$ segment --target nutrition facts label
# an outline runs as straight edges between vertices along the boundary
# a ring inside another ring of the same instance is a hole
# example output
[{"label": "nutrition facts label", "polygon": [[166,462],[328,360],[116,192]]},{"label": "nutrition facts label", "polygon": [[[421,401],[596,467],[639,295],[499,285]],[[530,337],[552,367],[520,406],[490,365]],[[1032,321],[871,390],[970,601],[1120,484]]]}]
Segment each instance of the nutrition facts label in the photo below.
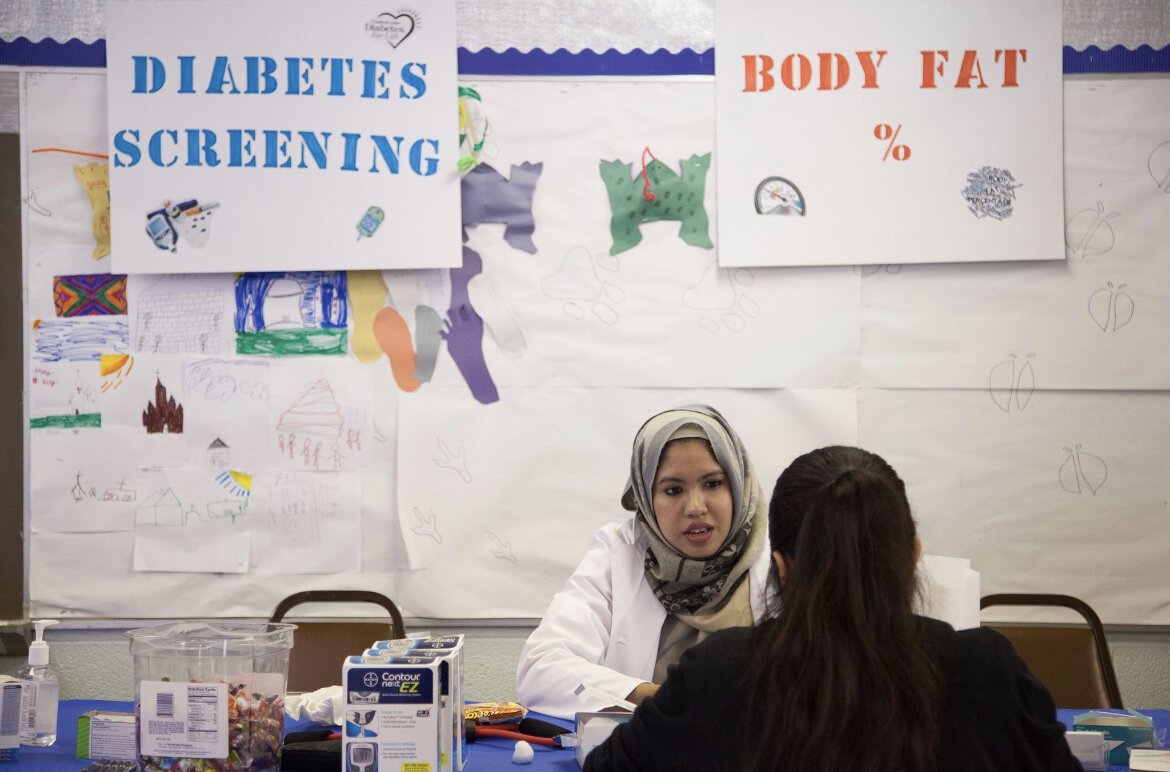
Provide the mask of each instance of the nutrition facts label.
[{"label": "nutrition facts label", "polygon": [[140,704],[141,724],[140,751],[142,755],[194,758],[226,758],[228,754],[228,693],[226,684],[157,682],[143,681],[140,690]]}]

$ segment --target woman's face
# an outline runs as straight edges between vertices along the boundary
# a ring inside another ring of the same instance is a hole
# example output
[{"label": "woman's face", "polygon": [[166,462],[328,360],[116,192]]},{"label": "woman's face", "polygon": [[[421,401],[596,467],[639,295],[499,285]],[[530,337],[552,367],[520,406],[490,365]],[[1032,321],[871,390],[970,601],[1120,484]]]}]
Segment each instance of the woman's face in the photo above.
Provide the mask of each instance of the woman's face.
[{"label": "woman's face", "polygon": [[733,497],[726,474],[713,455],[708,442],[697,438],[669,442],[660,461],[654,481],[652,505],[657,522],[668,543],[687,557],[701,559],[714,555],[726,540],[732,521]]}]

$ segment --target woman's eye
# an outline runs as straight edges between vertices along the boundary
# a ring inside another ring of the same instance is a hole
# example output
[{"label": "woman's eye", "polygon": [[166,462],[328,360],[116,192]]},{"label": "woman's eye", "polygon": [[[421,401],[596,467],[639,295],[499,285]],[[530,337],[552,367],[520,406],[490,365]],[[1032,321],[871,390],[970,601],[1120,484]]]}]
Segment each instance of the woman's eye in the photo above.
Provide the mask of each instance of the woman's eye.
[{"label": "woman's eye", "polygon": [[723,480],[714,479],[716,480],[710,480],[706,482],[706,487],[711,488],[718,488],[723,484]]},{"label": "woman's eye", "polygon": [[670,486],[663,491],[666,495],[671,496],[678,495],[682,491],[681,487],[677,486]]}]

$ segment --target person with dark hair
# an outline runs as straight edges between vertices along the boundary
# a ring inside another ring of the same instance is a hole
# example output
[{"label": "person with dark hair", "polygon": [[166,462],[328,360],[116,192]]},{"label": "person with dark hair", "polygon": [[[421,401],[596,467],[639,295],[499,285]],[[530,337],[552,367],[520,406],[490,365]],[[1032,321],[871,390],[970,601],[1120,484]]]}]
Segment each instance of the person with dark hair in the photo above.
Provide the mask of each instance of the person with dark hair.
[{"label": "person with dark hair", "polygon": [[623,522],[603,526],[563,590],[556,595],[522,651],[516,676],[519,701],[539,712],[570,718],[577,711],[602,709],[624,699],[637,704],[654,692],[683,652],[717,630],[757,623],[766,616],[769,567],[765,498],[742,442],[721,414],[707,406],[695,405],[657,413],[643,424],[633,442],[629,479],[620,503],[634,514]]},{"label": "person with dark hair", "polygon": [[902,480],[881,457],[858,448],[835,446],[812,451],[796,459],[778,478],[769,507],[769,533],[780,596],[769,620],[757,627],[721,631],[684,654],[661,688],[585,760],[584,772],[631,770],[758,772],[786,770],[861,770],[909,772],[977,770],[992,772],[1081,770],[1067,745],[1050,695],[1003,636],[987,627],[957,632],[947,624],[915,615],[916,566],[921,549]]}]

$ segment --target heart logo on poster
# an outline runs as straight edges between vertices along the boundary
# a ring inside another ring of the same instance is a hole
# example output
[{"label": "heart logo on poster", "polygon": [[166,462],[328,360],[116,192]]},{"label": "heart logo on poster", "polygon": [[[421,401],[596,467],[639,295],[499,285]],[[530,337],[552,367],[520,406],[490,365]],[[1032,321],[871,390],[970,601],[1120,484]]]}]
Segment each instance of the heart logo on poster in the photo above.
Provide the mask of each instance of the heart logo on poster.
[{"label": "heart logo on poster", "polygon": [[417,23],[416,19],[408,12],[398,14],[386,13],[381,14],[366,24],[366,31],[374,38],[383,38],[395,49],[408,38],[413,32]]}]

